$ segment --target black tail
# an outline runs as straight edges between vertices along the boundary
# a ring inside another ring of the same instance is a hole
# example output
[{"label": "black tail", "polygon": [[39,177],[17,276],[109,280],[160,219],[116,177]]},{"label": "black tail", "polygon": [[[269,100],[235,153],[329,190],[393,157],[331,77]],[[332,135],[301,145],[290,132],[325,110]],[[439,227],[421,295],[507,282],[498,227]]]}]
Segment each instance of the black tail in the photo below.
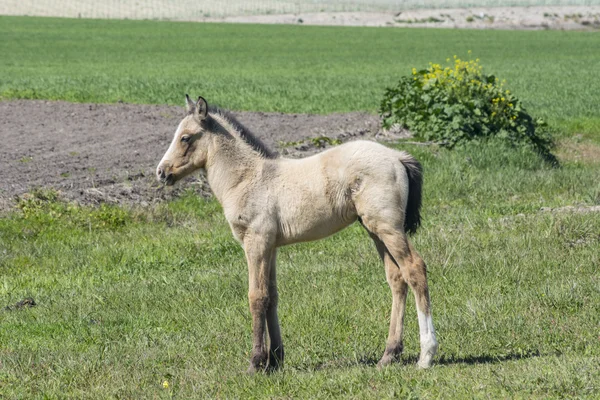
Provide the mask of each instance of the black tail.
[{"label": "black tail", "polygon": [[404,228],[407,233],[414,234],[421,224],[421,218],[420,211],[422,200],[422,185],[423,181],[422,168],[421,164],[413,157],[407,154],[407,157],[402,158],[401,161],[405,168],[407,173],[409,186],[408,191],[408,199],[405,214]]}]

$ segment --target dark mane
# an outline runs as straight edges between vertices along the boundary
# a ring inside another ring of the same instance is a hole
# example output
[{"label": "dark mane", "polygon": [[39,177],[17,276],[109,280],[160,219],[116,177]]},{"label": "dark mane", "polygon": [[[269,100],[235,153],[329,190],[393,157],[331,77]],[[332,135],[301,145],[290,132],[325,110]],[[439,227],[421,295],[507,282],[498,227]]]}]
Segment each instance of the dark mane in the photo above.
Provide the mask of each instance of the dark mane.
[{"label": "dark mane", "polygon": [[257,152],[263,157],[269,159],[277,158],[278,154],[272,151],[258,138],[247,128],[236,119],[230,112],[211,105],[209,108],[209,114],[217,114],[225,118],[237,131],[241,139],[249,145],[253,150]]}]

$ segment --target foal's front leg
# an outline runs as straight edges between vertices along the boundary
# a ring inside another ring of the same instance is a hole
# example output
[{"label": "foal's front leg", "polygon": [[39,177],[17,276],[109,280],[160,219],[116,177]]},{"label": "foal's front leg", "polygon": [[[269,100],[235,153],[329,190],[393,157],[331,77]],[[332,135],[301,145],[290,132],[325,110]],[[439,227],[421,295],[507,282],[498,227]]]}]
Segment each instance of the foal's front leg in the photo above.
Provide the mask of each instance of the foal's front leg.
[{"label": "foal's front leg", "polygon": [[265,339],[266,317],[269,304],[269,286],[271,270],[271,260],[273,256],[274,248],[267,243],[261,236],[248,236],[244,241],[244,248],[248,265],[249,277],[249,290],[248,294],[250,310],[252,316],[253,344],[252,353],[248,372],[252,373],[258,371],[266,369],[268,356],[265,346]]},{"label": "foal's front leg", "polygon": [[272,253],[270,265],[269,294],[269,303],[267,309],[266,319],[270,342],[269,347],[269,357],[268,366],[270,370],[274,370],[283,366],[284,354],[284,350],[281,336],[278,316],[277,312],[278,300],[278,294],[276,276],[276,256],[277,252],[275,248]]}]

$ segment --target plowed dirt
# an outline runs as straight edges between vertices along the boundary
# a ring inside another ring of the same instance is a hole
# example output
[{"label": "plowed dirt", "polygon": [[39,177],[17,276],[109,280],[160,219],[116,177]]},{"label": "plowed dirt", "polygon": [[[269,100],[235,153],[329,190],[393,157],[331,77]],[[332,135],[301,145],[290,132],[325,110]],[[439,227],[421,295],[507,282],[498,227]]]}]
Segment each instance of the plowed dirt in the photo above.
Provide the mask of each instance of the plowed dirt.
[{"label": "plowed dirt", "polygon": [[[83,204],[124,203],[146,205],[177,196],[183,189],[191,189],[208,196],[209,190],[201,174],[195,174],[172,188],[165,188],[156,181],[154,172],[157,164],[168,147],[178,123],[185,114],[183,107],[148,105],[116,104],[76,104],[64,102],[19,100],[0,102],[0,171],[0,211],[13,208],[18,198],[37,188],[55,189],[63,199]],[[365,113],[355,113],[324,115],[235,112],[236,118],[272,149],[287,157],[303,157],[329,146],[327,138],[341,142],[358,138],[383,140],[406,136],[407,132],[381,133],[379,117]]]}]

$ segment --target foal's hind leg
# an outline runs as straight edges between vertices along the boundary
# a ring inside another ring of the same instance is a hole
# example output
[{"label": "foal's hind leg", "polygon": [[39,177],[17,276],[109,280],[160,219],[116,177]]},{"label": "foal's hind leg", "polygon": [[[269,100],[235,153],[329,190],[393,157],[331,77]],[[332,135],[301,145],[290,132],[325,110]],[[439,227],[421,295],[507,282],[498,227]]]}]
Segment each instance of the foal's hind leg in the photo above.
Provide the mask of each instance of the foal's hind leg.
[{"label": "foal's hind leg", "polygon": [[431,366],[432,360],[438,349],[438,345],[433,325],[425,262],[409,242],[400,222],[393,224],[378,218],[371,219],[363,217],[363,223],[368,230],[376,235],[384,244],[389,253],[400,269],[401,277],[411,288],[415,297],[417,309],[420,334],[421,354],[417,365],[422,368],[427,368]]},{"label": "foal's hind leg", "polygon": [[403,333],[406,297],[408,285],[402,276],[400,269],[391,256],[384,243],[373,233],[369,231],[369,234],[373,240],[380,256],[385,265],[386,277],[392,293],[392,307],[388,337],[384,354],[378,363],[378,367],[382,367],[390,364],[396,360],[401,354],[403,350],[403,341],[402,339]]},{"label": "foal's hind leg", "polygon": [[403,277],[411,288],[415,297],[417,309],[419,326],[421,351],[418,366],[422,368],[427,368],[431,366],[432,360],[436,353],[438,348],[432,317],[431,308],[426,269],[426,265],[417,251],[412,247],[403,231],[394,229],[394,230],[385,229],[380,233],[380,237],[399,266]]}]

